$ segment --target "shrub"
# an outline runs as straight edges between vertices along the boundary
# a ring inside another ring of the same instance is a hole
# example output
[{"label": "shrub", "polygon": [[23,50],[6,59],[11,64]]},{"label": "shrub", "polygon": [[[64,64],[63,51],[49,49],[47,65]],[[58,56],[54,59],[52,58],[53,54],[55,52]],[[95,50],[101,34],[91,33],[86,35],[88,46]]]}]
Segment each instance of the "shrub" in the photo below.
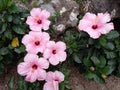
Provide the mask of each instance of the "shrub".
[{"label": "shrub", "polygon": [[0,0],[0,20],[1,18],[0,23],[0,75],[4,69],[4,67],[5,65],[13,63],[13,61],[17,62],[22,56],[22,55],[25,51],[25,49],[23,45],[22,46],[20,39],[21,41],[22,36],[27,32],[28,32],[28,30],[25,24],[25,18],[28,16],[27,11],[27,10],[21,8],[15,5],[15,3],[10,0]]}]

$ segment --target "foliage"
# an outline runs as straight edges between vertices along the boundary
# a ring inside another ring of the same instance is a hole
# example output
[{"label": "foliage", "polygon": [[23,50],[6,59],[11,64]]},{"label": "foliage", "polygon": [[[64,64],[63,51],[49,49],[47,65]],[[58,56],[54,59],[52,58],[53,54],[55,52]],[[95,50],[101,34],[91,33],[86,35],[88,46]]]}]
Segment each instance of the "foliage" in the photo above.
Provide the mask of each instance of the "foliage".
[{"label": "foliage", "polygon": [[11,63],[15,60],[16,60],[16,61],[22,57],[22,55],[25,51],[25,49],[23,45],[22,46],[20,41],[23,35],[27,32],[28,32],[27,28],[25,24],[25,18],[28,16],[27,11],[27,10],[21,8],[16,6],[15,3],[10,0],[0,0],[0,65],[1,63],[0,68],[0,74],[1,74],[4,68],[4,66]]},{"label": "foliage", "polygon": [[89,79],[93,79],[98,82],[103,83],[105,82],[105,78],[108,76],[113,74],[116,75],[120,76],[120,69],[119,71],[120,63],[120,42],[119,33],[117,31],[113,30],[109,33],[107,35],[103,35],[98,39],[93,39],[89,37],[87,33],[83,32],[76,32],[76,30],[68,30],[67,32],[66,30],[65,41],[66,42],[68,47],[67,48],[68,53],[69,57],[69,58],[74,59],[74,62],[78,63],[78,67],[80,68],[80,72],[81,70],[85,75],[85,77]]}]

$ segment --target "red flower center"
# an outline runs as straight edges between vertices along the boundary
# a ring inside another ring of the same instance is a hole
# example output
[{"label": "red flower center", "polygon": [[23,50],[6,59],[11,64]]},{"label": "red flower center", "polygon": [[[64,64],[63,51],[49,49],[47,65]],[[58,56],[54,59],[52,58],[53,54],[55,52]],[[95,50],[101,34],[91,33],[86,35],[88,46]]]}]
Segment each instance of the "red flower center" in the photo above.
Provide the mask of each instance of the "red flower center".
[{"label": "red flower center", "polygon": [[38,46],[40,43],[39,41],[36,41],[35,44],[36,45]]},{"label": "red flower center", "polygon": [[32,69],[36,70],[38,66],[35,64],[32,66]]},{"label": "red flower center", "polygon": [[43,21],[39,19],[37,22],[39,24],[43,23],[41,22]]},{"label": "red flower center", "polygon": [[99,27],[97,25],[93,25],[92,28],[93,29],[97,29]]},{"label": "red flower center", "polygon": [[59,79],[55,79],[55,81],[59,81]]},{"label": "red flower center", "polygon": [[56,50],[53,50],[52,53],[55,54],[56,54]]}]

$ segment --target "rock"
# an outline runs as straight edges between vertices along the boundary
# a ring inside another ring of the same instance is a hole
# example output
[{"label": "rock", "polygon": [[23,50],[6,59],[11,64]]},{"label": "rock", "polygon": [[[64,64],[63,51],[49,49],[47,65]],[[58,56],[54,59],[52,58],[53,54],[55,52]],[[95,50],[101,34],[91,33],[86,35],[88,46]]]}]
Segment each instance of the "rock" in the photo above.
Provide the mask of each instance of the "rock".
[{"label": "rock", "polygon": [[39,4],[43,4],[45,2],[43,0],[39,0]]},{"label": "rock", "polygon": [[50,12],[51,16],[55,16],[55,10],[51,4],[43,4],[43,6],[42,4],[40,8],[43,9],[45,9]]},{"label": "rock", "polygon": [[84,11],[87,12],[91,12],[95,13],[102,12],[102,13],[109,12],[111,14],[112,18],[118,18],[119,17],[120,19],[120,0],[84,0],[82,4],[84,8]]},{"label": "rock", "polygon": [[56,25],[53,26],[55,30],[59,31],[57,32],[63,32],[61,31],[65,30],[65,25],[61,24],[60,23],[57,27]]}]

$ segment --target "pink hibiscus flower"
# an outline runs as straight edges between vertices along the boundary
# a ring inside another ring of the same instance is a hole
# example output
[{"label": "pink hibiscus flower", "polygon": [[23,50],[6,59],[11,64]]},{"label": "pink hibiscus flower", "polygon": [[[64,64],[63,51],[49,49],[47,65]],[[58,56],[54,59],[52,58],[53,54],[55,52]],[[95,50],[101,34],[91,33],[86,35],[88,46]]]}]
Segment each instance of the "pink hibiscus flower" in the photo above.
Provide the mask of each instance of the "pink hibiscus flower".
[{"label": "pink hibiscus flower", "polygon": [[46,78],[46,83],[44,85],[43,90],[59,90],[59,82],[60,84],[63,80],[64,82],[64,77],[63,73],[59,72],[60,71],[56,71],[54,72],[48,72]]},{"label": "pink hibiscus flower", "polygon": [[50,21],[47,19],[50,17],[50,13],[49,12],[45,10],[41,10],[40,8],[34,8],[30,11],[30,15],[32,16],[28,16],[26,23],[29,25],[31,30],[36,31],[41,31],[42,29],[47,30],[49,29]]},{"label": "pink hibiscus flower", "polygon": [[109,33],[112,29],[114,29],[113,23],[109,23],[111,19],[110,14],[106,13],[105,14],[101,13],[98,13],[97,15],[87,12],[89,13],[86,13],[82,20],[79,21],[78,29],[79,28],[82,32],[82,30],[86,32],[91,36],[89,37],[96,39],[100,37],[102,35],[100,34],[105,34]]},{"label": "pink hibiscus flower", "polygon": [[48,69],[49,65],[49,63],[46,59],[42,58],[38,58],[38,56],[36,55],[31,54],[27,54],[24,59],[24,62],[20,63],[17,68],[18,73],[22,76],[26,76],[26,81],[32,82],[31,83],[36,81],[37,80],[45,80],[46,76],[46,71],[43,69]]},{"label": "pink hibiscus flower", "polygon": [[66,47],[66,44],[65,43],[60,41],[56,43],[53,41],[51,41],[47,43],[45,51],[43,53],[44,58],[50,59],[49,60],[49,61],[52,65],[56,65],[60,63],[58,62],[62,62],[65,61],[67,56],[65,51]]},{"label": "pink hibiscus flower", "polygon": [[27,34],[23,37],[22,42],[26,47],[26,50],[27,52],[37,54],[39,52],[41,52],[42,53],[46,47],[46,45],[50,38],[49,34],[45,32],[36,32],[30,31],[29,34]]}]

